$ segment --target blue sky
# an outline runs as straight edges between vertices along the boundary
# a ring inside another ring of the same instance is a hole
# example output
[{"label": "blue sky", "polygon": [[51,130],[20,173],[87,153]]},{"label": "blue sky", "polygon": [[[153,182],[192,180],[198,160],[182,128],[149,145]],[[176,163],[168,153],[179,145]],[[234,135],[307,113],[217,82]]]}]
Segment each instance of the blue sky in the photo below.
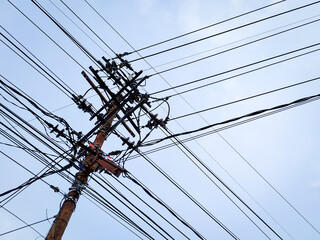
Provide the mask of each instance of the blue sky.
[{"label": "blue sky", "polygon": [[[319,140],[319,101],[310,103],[211,135],[185,143],[189,148],[276,231],[284,239],[320,239],[319,234],[313,229],[276,193],[274,188],[303,215],[315,228],[320,229],[319,192],[320,187]],[[136,49],[164,40],[275,2],[264,0],[258,1],[230,0],[226,1],[192,0],[169,0],[103,1],[89,1],[122,36]],[[172,118],[313,78],[319,77],[319,51],[217,84],[213,85],[169,99]],[[143,90],[150,93],[194,80],[320,42],[319,21],[309,25],[236,50],[181,68],[149,78]],[[241,239],[267,239],[264,235],[204,176],[176,146],[150,154],[150,158],[156,163]],[[159,71],[224,50],[255,39],[319,18],[320,3],[307,8],[166,53],[147,59],[149,63]],[[0,73],[48,109],[67,120],[75,130],[87,132],[94,126],[89,120],[89,116],[76,107],[71,100],[0,42]],[[59,77],[78,94],[83,94],[90,87],[81,74],[82,69],[24,17],[8,1],[1,1],[0,24],[53,71]],[[142,158],[135,158],[126,162],[125,167],[159,196],[207,239],[233,239],[181,193]],[[290,102],[303,97],[319,94],[320,86],[318,80],[302,85],[196,115],[169,122],[167,127],[174,133],[183,132],[259,110]],[[103,239],[107,238],[130,239],[139,239],[111,217],[81,196],[63,239]],[[30,186],[10,202],[4,206],[30,224],[57,214],[62,197],[42,182],[38,181]],[[315,1],[287,0],[274,6],[249,15],[140,52],[144,56],[232,28]],[[30,1],[11,1],[82,65],[88,69],[93,63]],[[98,59],[113,53],[93,34],[59,1],[53,2],[99,44],[99,48],[71,22],[48,0],[38,1]],[[117,53],[133,51],[124,41],[82,1],[64,1]],[[0,193],[15,187],[33,176],[1,154],[2,175]],[[40,171],[44,166],[19,149],[0,144],[1,150],[34,172]],[[175,239],[183,239],[181,235],[107,175],[103,175],[133,202],[171,233]],[[194,235],[140,189],[127,179],[120,176],[119,180],[129,187],[195,240]],[[94,182],[90,180],[89,184],[143,227],[156,239],[162,238]],[[21,222],[0,208],[0,233],[22,226]],[[28,228],[1,237],[5,239],[42,239],[32,229]],[[9,107],[43,132],[42,127],[31,114],[14,106],[1,97],[1,103]],[[70,184],[57,175],[45,179],[67,193]],[[110,137],[102,148],[106,152],[124,148],[115,137]],[[240,204],[243,209],[272,240],[278,238]],[[143,60],[132,63],[135,70],[145,70],[143,74],[150,75],[154,73]],[[264,65],[261,64],[204,81],[208,83]],[[34,227],[45,236],[50,227],[50,223],[45,222]],[[97,109],[102,105],[91,90],[89,99]],[[151,133],[150,140],[164,137],[159,129]],[[164,106],[155,111],[164,118],[168,112]],[[43,146],[24,133],[29,140],[46,151],[50,151]],[[142,152],[171,142],[167,141],[155,146],[141,148]],[[169,91],[156,96],[163,97],[176,93]],[[128,60],[139,58],[137,54],[131,54]],[[201,84],[176,89],[182,91]],[[0,142],[9,143],[4,137],[0,135]],[[120,132],[127,134],[121,126]],[[1,116],[1,122],[6,123]]]}]

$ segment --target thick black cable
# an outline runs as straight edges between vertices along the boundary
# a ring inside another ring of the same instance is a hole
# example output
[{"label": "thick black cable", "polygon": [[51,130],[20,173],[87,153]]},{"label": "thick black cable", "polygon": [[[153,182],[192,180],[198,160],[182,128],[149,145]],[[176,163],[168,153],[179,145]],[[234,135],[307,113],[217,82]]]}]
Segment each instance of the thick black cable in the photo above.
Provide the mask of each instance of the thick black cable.
[{"label": "thick black cable", "polygon": [[[286,0],[282,0],[274,3],[269,4],[262,7],[257,8],[253,10],[240,14],[230,18],[223,20],[195,30],[185,33],[169,39],[153,44],[128,53],[125,55],[128,55],[137,52],[153,47],[170,41],[175,40],[182,37],[198,32],[221,24],[250,14],[267,8],[275,5],[285,1]],[[92,8],[93,8],[88,2],[87,4]],[[87,2],[86,0],[84,1]]]},{"label": "thick black cable", "polygon": [[266,95],[280,91],[294,87],[308,83],[315,81],[320,80],[320,77],[316,77],[316,78],[309,79],[304,81],[289,85],[279,88],[268,91],[267,91],[254,95],[240,99],[226,103],[211,107],[194,112],[182,115],[169,119],[169,121],[171,121],[197,114],[208,111],[223,107],[237,103],[245,101],[251,99]]},{"label": "thick black cable", "polygon": [[[2,197],[14,191],[19,190],[25,187],[30,185],[39,180],[41,180],[41,179],[54,174],[64,171],[72,166],[72,164],[68,164],[60,169],[48,172],[48,171],[39,176],[36,176],[31,178],[25,182],[14,188],[6,191],[2,193],[0,193],[0,197]],[[1,150],[0,152],[2,153]]]},{"label": "thick black cable", "polygon": [[255,111],[244,115],[227,120],[220,122],[208,125],[197,129],[184,132],[165,137],[161,139],[159,139],[153,140],[139,146],[150,146],[161,142],[168,139],[176,137],[194,133],[205,130],[209,128],[213,128],[213,127],[230,123],[240,120],[244,118],[253,117],[261,114],[267,112],[280,109],[283,108],[293,105],[299,104],[303,102],[306,102],[312,99],[316,99],[320,97],[320,94],[315,94],[317,95],[314,95],[298,99],[289,103],[283,104],[273,107]]},{"label": "thick black cable", "polygon": [[[84,22],[70,7],[62,0],[60,0],[65,7],[79,20],[96,36],[114,55],[118,55],[116,53],[104,40]],[[110,58],[110,55],[109,56]]]},{"label": "thick black cable", "polygon": [[[211,130],[207,132],[196,135],[191,137],[185,138],[179,141],[184,143],[213,134],[215,134],[228,129],[239,126],[243,124],[258,120],[259,119],[288,110],[314,101],[320,100],[320,97],[316,97],[318,98],[311,99],[305,102],[302,102],[295,105],[291,105],[287,107],[275,110],[271,112],[267,112],[263,114],[253,117],[222,127]],[[176,145],[175,143],[171,143],[149,150],[145,151],[144,154],[147,155],[152,154],[152,153],[167,149]],[[141,156],[137,154],[128,158],[126,161],[135,159]]]},{"label": "thick black cable", "polygon": [[[191,81],[178,85],[165,89],[151,93],[150,95],[154,95],[157,94],[182,87],[192,84],[196,83],[212,78],[232,72],[245,68],[260,64],[261,63],[268,61],[288,55],[311,48],[315,47],[320,45],[320,41],[319,43],[314,44],[301,48],[294,50],[281,54],[250,63],[245,65],[214,74],[201,78]],[[217,81],[206,84],[190,89],[183,91],[180,93],[178,92],[167,97],[171,97],[186,93],[192,91],[197,90],[204,87],[222,82],[227,80],[247,74],[253,72],[281,63],[307,55],[316,52],[320,50],[320,48],[313,50],[291,57],[259,67],[255,69],[249,70],[245,72],[228,77]]]},{"label": "thick black cable", "polygon": [[79,66],[88,74],[92,76],[92,75],[89,71],[88,72],[84,66],[83,66],[73,57],[64,49],[52,38],[43,30],[34,22],[24,13],[15,5],[9,0],[7,0],[14,8],[30,22],[40,31],[49,39],[59,48],[69,57]]},{"label": "thick black cable", "polygon": [[139,58],[129,61],[130,63],[141,60],[147,58],[164,53],[170,51],[192,44],[208,39],[214,37],[236,30],[249,26],[268,20],[279,16],[293,12],[304,8],[312,6],[316,4],[320,3],[320,1],[316,1],[316,2],[311,3],[298,7],[267,17],[248,23],[226,30],[222,31],[218,33],[213,34],[206,37],[202,38],[186,43],[170,48],[151,54],[147,55],[142,58]]},{"label": "thick black cable", "polygon": [[194,63],[202,61],[206,59],[220,55],[234,50],[250,45],[276,36],[293,30],[297,29],[301,27],[304,27],[310,24],[315,23],[320,21],[320,17],[319,19],[314,20],[303,24],[286,29],[263,37],[257,39],[228,49],[212,54],[195,60],[185,63],[172,67],[151,75],[152,76],[163,73],[178,69],[179,68],[187,66]]}]

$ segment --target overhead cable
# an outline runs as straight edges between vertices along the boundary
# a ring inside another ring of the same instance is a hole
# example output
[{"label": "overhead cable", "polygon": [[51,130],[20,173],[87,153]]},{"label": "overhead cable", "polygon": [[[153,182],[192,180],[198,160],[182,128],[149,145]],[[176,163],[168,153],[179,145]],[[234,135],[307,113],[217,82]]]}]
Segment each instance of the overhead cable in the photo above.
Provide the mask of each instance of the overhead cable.
[{"label": "overhead cable", "polygon": [[249,26],[268,20],[276,17],[290,13],[304,8],[312,6],[316,4],[320,3],[320,1],[316,1],[316,2],[311,3],[298,7],[276,14],[248,23],[226,30],[199,39],[173,47],[164,50],[151,54],[147,55],[142,58],[141,57],[133,60],[129,61],[130,63],[161,54],[180,48],[205,40],[224,34]]},{"label": "overhead cable", "polygon": [[318,100],[320,96],[320,94],[310,96],[306,97],[293,101],[289,103],[283,104],[273,107],[255,111],[244,115],[227,120],[220,122],[208,125],[197,129],[184,132],[165,137],[161,139],[158,139],[152,140],[141,145],[139,146],[149,146],[157,144],[165,140],[172,138],[189,134],[192,134],[198,132],[221,125],[227,124],[230,123],[246,118],[252,117],[263,114],[263,113],[275,110],[277,110],[291,106],[298,105],[304,102],[307,102],[311,100]]},{"label": "overhead cable", "polygon": [[[280,0],[282,1],[278,1],[255,9],[232,17],[215,23],[209,25],[183,34],[179,35],[175,37],[170,38],[166,40],[153,44],[128,53],[124,55],[128,55],[137,52],[156,46],[170,41],[175,40],[182,37],[201,31],[221,24],[250,14],[259,11],[286,1],[287,0]],[[95,9],[86,1],[88,0],[85,0],[89,6],[93,9]]]},{"label": "overhead cable", "polygon": [[179,68],[183,67],[211,58],[234,50],[259,42],[284,33],[297,29],[301,27],[304,27],[310,24],[320,21],[320,18],[317,19],[291,28],[290,28],[280,31],[276,33],[271,34],[243,44],[215,53],[198,59],[185,63],[166,69],[158,72],[151,75],[152,76],[163,73],[178,69]]},{"label": "overhead cable", "polygon": [[[199,82],[222,75],[239,70],[245,68],[249,67],[278,58],[298,52],[303,51],[310,48],[313,48],[320,45],[320,41],[319,43],[312,44],[305,47],[286,52],[281,54],[270,57],[257,61],[228,70],[214,74],[204,77],[191,81],[178,85],[165,89],[154,92],[149,95],[152,95],[158,94],[160,93],[175,89]],[[174,96],[183,94],[192,91],[215,84],[243,75],[260,70],[261,69],[265,68],[281,63],[297,58],[316,52],[320,50],[320,48],[317,48],[317,49],[290,57],[285,59],[262,66],[255,69],[249,70],[245,72],[238,74],[213,82],[199,86],[198,87],[187,90],[181,92],[177,92],[174,94],[167,97],[172,97]]]},{"label": "overhead cable", "polygon": [[294,87],[308,83],[319,80],[320,78],[320,77],[316,77],[316,78],[309,79],[304,81],[289,85],[275,89],[257,94],[247,97],[233,101],[219,105],[212,107],[211,107],[194,112],[182,115],[172,118],[169,119],[169,121],[171,121],[186,117],[204,112],[219,108],[227,106],[233,104],[245,101],[251,99],[266,95],[276,92],[277,92]]}]

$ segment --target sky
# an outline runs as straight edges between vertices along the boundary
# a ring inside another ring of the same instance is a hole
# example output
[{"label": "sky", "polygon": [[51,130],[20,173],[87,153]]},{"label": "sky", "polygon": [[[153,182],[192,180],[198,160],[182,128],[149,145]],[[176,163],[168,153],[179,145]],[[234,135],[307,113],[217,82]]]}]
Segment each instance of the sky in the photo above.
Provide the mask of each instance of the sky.
[{"label": "sky", "polygon": [[[320,239],[320,212],[319,208],[320,192],[320,151],[318,145],[320,139],[319,114],[320,101],[314,101],[303,105],[187,142],[186,146],[283,239]],[[318,46],[243,68],[239,67],[319,43],[319,3],[311,6],[189,45],[132,63],[132,67],[137,71],[143,70],[142,76],[148,76],[165,70],[212,54],[216,56],[148,78],[140,92],[151,93],[213,75],[219,75],[194,84],[153,95],[158,98],[163,98],[192,88],[224,79],[230,79],[169,98],[170,118],[174,118],[315,78],[320,76],[319,65],[320,55],[318,51],[236,77],[232,76],[312,50],[316,50]],[[110,49],[119,54],[141,48],[221,21],[276,2],[267,0],[256,1],[252,0],[182,0],[88,1],[104,18],[106,22],[95,13],[84,0],[74,1],[68,0],[64,1],[81,19],[76,18],[61,1],[39,0],[40,4],[51,14],[97,59],[115,57]],[[81,74],[82,66],[88,70],[94,64],[32,1],[2,0],[0,4],[0,75],[13,83],[47,109],[66,120],[74,130],[86,133],[94,127],[94,122],[89,120],[89,115],[83,112],[64,94],[5,45],[12,46],[3,36],[18,44],[8,33],[21,43],[61,79],[78,95],[83,95],[90,87]],[[191,160],[197,162],[190,152],[185,154],[176,145],[147,155],[152,160],[240,239],[280,239],[204,168],[195,166]],[[133,154],[125,163],[125,168],[150,189],[207,239],[234,239],[191,201],[143,158]],[[320,93],[320,82],[316,80],[308,83],[168,122],[167,127],[172,133],[177,134],[244,115],[262,109],[266,109]],[[147,239],[132,228],[128,229],[88,200],[86,193],[80,198],[62,239]],[[29,224],[57,215],[63,197],[41,181],[36,181],[9,202],[3,206]],[[138,52],[145,56],[219,33],[316,1],[312,0],[286,0],[264,9],[151,48]],[[30,227],[1,236],[5,232],[26,225],[0,206],[0,239],[44,239],[51,225],[52,219],[34,226],[41,236]],[[2,172],[0,176],[0,193],[18,186],[33,176],[3,154],[0,154]],[[134,204],[170,233],[173,239],[185,239],[182,235],[107,174],[101,174]],[[119,181],[128,187],[192,239],[198,239],[194,234],[140,188],[128,179],[120,175]],[[13,143],[0,134],[0,150],[33,172],[38,173],[45,166],[22,150],[8,145]],[[149,233],[155,239],[163,238],[104,189],[91,179],[88,184]],[[8,107],[39,130],[45,132],[42,125],[29,112],[17,107],[17,102],[0,89],[0,103]],[[44,179],[66,194],[71,184],[56,174]],[[222,54],[220,52],[311,21],[313,23]],[[106,153],[124,148],[118,138],[110,135],[102,149]],[[48,153],[53,153],[14,123],[10,122],[28,141]],[[102,106],[98,97],[90,90],[87,97],[97,110]],[[164,104],[152,112],[164,119],[168,113],[168,107]],[[139,147],[142,152],[170,144],[170,139],[151,146]],[[166,135],[157,127],[147,140],[161,139]],[[49,36],[51,40],[19,12],[12,4],[18,8]],[[125,57],[129,61],[140,57],[134,53]],[[129,138],[128,133],[121,125],[118,130]],[[0,115],[0,122],[9,125],[6,119]],[[216,186],[227,192],[228,198]],[[195,134],[180,136],[184,139]],[[74,174],[77,170],[73,167],[70,171]],[[61,164],[66,165],[68,161],[62,160]],[[240,207],[235,206],[230,199]]]}]

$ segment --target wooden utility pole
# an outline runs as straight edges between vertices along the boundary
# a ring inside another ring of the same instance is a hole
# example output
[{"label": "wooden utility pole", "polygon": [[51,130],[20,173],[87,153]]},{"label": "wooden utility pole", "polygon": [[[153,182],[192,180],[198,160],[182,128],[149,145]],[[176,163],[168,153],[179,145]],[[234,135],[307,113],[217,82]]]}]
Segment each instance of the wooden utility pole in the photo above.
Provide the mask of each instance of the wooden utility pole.
[{"label": "wooden utility pole", "polygon": [[[101,126],[93,143],[94,149],[96,153],[88,152],[86,159],[82,162],[83,168],[79,170],[75,177],[75,181],[69,191],[68,195],[66,195],[65,200],[48,233],[46,240],[60,240],[67,226],[69,220],[75,208],[81,192],[85,186],[87,182],[89,175],[96,170],[99,165],[101,165],[111,172],[117,175],[124,170],[117,166],[112,162],[105,159],[102,160],[98,158],[100,150],[104,142],[113,120],[115,116],[111,116],[108,121]],[[116,107],[114,104],[113,107],[109,111],[110,114]]]}]

